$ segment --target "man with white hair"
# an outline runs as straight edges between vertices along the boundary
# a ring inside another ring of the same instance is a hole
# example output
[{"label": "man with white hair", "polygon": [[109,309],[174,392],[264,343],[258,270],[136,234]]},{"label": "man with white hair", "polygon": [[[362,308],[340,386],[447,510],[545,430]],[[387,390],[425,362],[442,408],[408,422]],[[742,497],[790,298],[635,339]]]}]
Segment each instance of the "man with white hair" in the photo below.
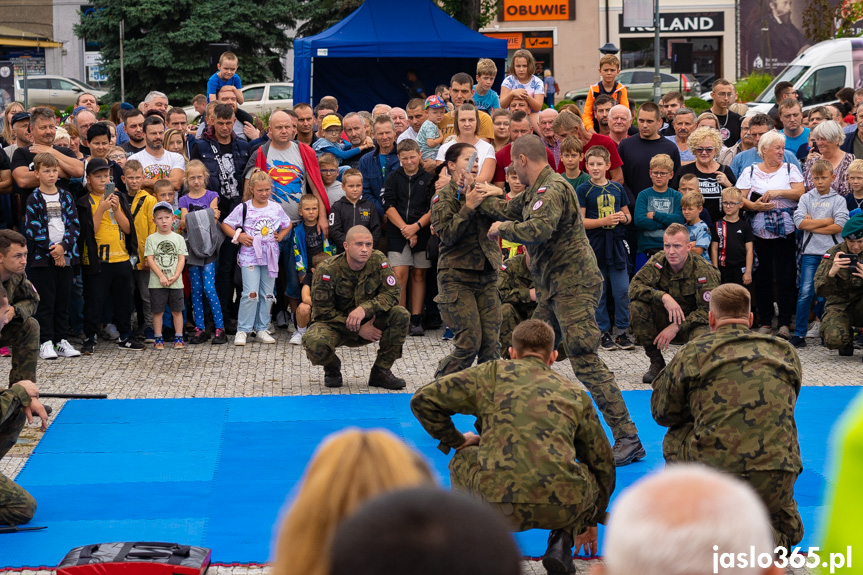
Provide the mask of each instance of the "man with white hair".
[{"label": "man with white hair", "polygon": [[618,104],[612,107],[609,111],[608,115],[609,137],[619,146],[623,139],[627,138],[632,127],[632,115],[630,109],[626,106]]},{"label": "man with white hair", "polygon": [[[678,464],[638,481],[618,496],[613,504],[605,532],[603,553],[604,563],[595,564],[591,575],[703,575],[732,572],[738,575],[781,575],[784,570],[775,563],[773,556],[774,545],[767,513],[756,493],[744,482],[704,466],[693,464]],[[745,565],[739,566],[740,554],[746,559]]]},{"label": "man with white hair", "polygon": [[151,91],[146,96],[143,103],[143,108],[142,110],[145,114],[152,110],[157,110],[164,120],[169,106],[167,97],[164,93],[157,91]]},{"label": "man with white hair", "polygon": [[559,113],[553,108],[548,108],[539,112],[537,123],[540,137],[547,148],[551,151],[554,158],[554,163],[552,167],[556,172],[560,162],[560,147],[561,139],[555,133],[553,128],[554,122]]},{"label": "man with white hair", "polygon": [[388,115],[392,109],[389,105],[380,103],[375,105],[372,111],[373,118],[377,118],[380,115],[384,114]]},{"label": "man with white hair", "polygon": [[407,115],[405,110],[398,107],[394,107],[389,111],[389,115],[393,121],[396,137],[397,141],[400,135],[406,131],[409,126]]}]

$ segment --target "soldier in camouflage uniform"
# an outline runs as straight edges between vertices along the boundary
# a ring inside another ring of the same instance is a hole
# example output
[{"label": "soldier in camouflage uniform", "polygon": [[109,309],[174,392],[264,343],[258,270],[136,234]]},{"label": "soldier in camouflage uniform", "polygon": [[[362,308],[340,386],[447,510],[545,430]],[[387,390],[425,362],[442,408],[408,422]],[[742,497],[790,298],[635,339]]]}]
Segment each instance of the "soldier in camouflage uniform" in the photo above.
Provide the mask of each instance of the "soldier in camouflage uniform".
[{"label": "soldier in camouflage uniform", "polygon": [[[508,518],[515,531],[539,528],[552,530],[543,564],[550,574],[570,573],[573,542],[590,552],[596,548],[596,524],[602,521],[615,483],[616,472],[610,445],[587,394],[551,368],[556,355],[553,350],[554,332],[547,324],[538,320],[528,320],[517,327],[513,334],[512,360],[492,361],[440,378],[418,390],[412,398],[411,407],[414,415],[432,437],[440,441],[439,448],[445,453],[457,449],[449,465],[452,488],[467,492],[499,509]],[[463,434],[452,424],[451,416],[454,412],[476,416],[479,435],[470,432]]]},{"label": "soldier in camouflage uniform", "polygon": [[354,226],[346,233],[345,252],[320,264],[315,271],[311,288],[312,310],[311,321],[302,341],[311,364],[324,366],[326,387],[338,387],[342,385],[341,362],[334,350],[340,346],[358,347],[378,341],[380,345],[369,379],[368,385],[390,389],[403,389],[407,383],[392,373],[391,368],[396,359],[401,357],[410,317],[406,309],[398,305],[400,289],[393,271],[383,253],[373,249],[373,237],[364,226]]},{"label": "soldier in camouflage uniform", "polygon": [[502,264],[498,282],[498,287],[501,303],[501,323],[500,332],[501,356],[508,359],[508,349],[511,344],[512,332],[518,324],[527,319],[531,318],[536,308],[536,292],[532,275],[529,269],[529,254],[525,252],[514,256],[508,259]]},{"label": "soldier in camouflage uniform", "polygon": [[11,230],[0,230],[0,279],[7,295],[9,306],[4,309],[5,316],[4,320],[5,326],[0,333],[0,347],[8,347],[12,355],[11,360],[12,366],[9,376],[10,385],[23,380],[36,381],[36,367],[39,354],[39,325],[34,317],[39,303],[39,295],[24,273],[27,261],[27,248],[25,236]]},{"label": "soldier in camouflage uniform", "polygon": [[814,281],[816,296],[826,298],[824,311],[821,321],[821,333],[826,347],[839,350],[839,356],[853,356],[853,326],[863,326],[863,265],[858,263],[856,270],[849,269],[850,260],[844,255],[849,254],[857,255],[863,262],[863,215],[857,215],[847,221],[842,230],[843,242],[828,250],[817,270]]},{"label": "soldier in camouflage uniform", "polygon": [[498,244],[487,236],[492,220],[475,210],[484,197],[473,188],[473,175],[464,173],[469,157],[476,151],[470,144],[456,143],[446,152],[446,166],[453,179],[433,197],[431,205],[431,224],[440,241],[440,253],[438,261],[438,294],[435,298],[445,323],[454,331],[454,349],[439,363],[436,376],[447,375],[471,366],[475,358],[481,363],[499,358],[499,333],[501,321],[501,308],[497,285],[499,269],[502,259]]},{"label": "soldier in camouflage uniform", "polygon": [[671,224],[666,230],[664,236],[664,251],[653,255],[632,280],[629,288],[631,325],[637,344],[644,346],[646,354],[651,361],[649,370],[643,375],[642,381],[650,384],[666,365],[662,353],[671,342],[684,343],[708,331],[707,313],[712,290],[720,284],[720,273],[705,258],[690,255],[691,247],[688,230],[680,224]]},{"label": "soldier in camouflage uniform", "polygon": [[793,495],[794,484],[802,469],[794,412],[801,385],[801,365],[795,349],[785,340],[751,331],[750,295],[745,288],[736,284],[723,284],[712,291],[708,323],[712,331],[695,338],[681,348],[668,366],[653,383],[651,402],[652,415],[658,424],[669,428],[663,442],[663,452],[666,462],[697,462],[742,477],[759,493],[770,513],[776,544],[789,549],[803,538],[803,525]]},{"label": "soldier in camouflage uniform", "polygon": [[492,186],[481,186],[481,191],[487,196],[478,209],[497,220],[490,229],[491,236],[523,244],[530,255],[530,268],[534,276],[538,303],[533,317],[550,323],[555,330],[557,342],[562,341],[576,377],[587,387],[615,438],[613,450],[617,465],[625,465],[644,457],[645,453],[613,374],[596,353],[600,338],[595,313],[603,281],[593,251],[586,236],[576,195],[571,186],[548,165],[545,145],[536,136],[528,135],[520,138],[512,144],[512,163],[510,169],[515,169],[521,182],[526,185],[525,191],[508,201],[493,197]]},{"label": "soldier in camouflage uniform", "polygon": [[[34,415],[41,418],[43,432],[47,427],[48,415],[38,399],[38,389],[32,381],[19,381],[0,393],[0,460],[14,446],[25,423]],[[0,525],[18,525],[28,523],[33,517],[36,510],[36,503],[32,496],[10,479],[0,473]]]}]

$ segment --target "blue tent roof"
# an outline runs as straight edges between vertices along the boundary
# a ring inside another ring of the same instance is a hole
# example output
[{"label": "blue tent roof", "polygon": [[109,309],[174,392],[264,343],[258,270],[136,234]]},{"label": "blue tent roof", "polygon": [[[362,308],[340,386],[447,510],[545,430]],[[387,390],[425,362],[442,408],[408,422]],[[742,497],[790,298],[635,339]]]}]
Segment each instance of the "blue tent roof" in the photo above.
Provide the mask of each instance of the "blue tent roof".
[{"label": "blue tent roof", "polygon": [[490,38],[471,30],[445,13],[430,0],[366,0],[359,8],[339,23],[315,36],[294,39],[294,102],[308,102],[311,94],[312,58],[316,59],[313,73],[318,74],[318,63],[329,58],[480,58],[505,59],[507,55],[506,40]]}]

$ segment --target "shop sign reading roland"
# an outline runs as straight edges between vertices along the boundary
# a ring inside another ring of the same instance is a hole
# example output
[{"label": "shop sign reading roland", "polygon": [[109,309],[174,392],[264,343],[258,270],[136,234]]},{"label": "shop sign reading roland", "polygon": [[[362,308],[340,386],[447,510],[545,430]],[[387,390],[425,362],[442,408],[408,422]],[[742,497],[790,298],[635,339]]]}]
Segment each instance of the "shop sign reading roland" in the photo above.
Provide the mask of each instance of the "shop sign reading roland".
[{"label": "shop sign reading roland", "polygon": [[[700,32],[724,32],[724,12],[706,12],[704,13],[660,13],[660,29],[662,33],[687,32],[691,33]],[[618,19],[620,35],[653,33],[653,27],[624,27],[623,22],[623,15],[621,14]]]},{"label": "shop sign reading roland", "polygon": [[503,9],[499,12],[499,16],[502,21],[535,21],[558,20],[575,20],[575,0],[503,0]]}]

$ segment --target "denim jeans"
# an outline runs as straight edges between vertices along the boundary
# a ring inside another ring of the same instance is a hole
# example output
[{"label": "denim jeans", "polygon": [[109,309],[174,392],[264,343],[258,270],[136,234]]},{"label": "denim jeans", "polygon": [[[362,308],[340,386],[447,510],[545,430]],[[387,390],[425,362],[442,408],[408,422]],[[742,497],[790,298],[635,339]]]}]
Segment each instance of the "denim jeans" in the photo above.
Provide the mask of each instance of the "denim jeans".
[{"label": "denim jeans", "polygon": [[805,337],[808,329],[808,321],[810,309],[812,301],[815,296],[814,283],[814,276],[818,267],[823,259],[823,256],[815,255],[807,255],[803,254],[801,260],[800,266],[799,287],[799,291],[796,310],[796,323],[794,332],[794,336]]},{"label": "denim jeans", "polygon": [[[266,331],[270,318],[270,307],[275,300],[274,293],[275,278],[270,277],[267,266],[244,266],[241,268],[243,284],[242,296],[239,308],[237,332]],[[255,298],[250,297],[251,293],[255,293]]]},{"label": "denim jeans", "polygon": [[626,267],[617,270],[614,263],[607,263],[601,270],[604,280],[602,292],[595,315],[597,325],[602,333],[611,332],[611,326],[607,306],[607,301],[609,290],[614,300],[615,318],[615,326],[621,331],[625,330],[630,326],[629,306],[630,302],[628,294],[629,282],[629,275]]}]

